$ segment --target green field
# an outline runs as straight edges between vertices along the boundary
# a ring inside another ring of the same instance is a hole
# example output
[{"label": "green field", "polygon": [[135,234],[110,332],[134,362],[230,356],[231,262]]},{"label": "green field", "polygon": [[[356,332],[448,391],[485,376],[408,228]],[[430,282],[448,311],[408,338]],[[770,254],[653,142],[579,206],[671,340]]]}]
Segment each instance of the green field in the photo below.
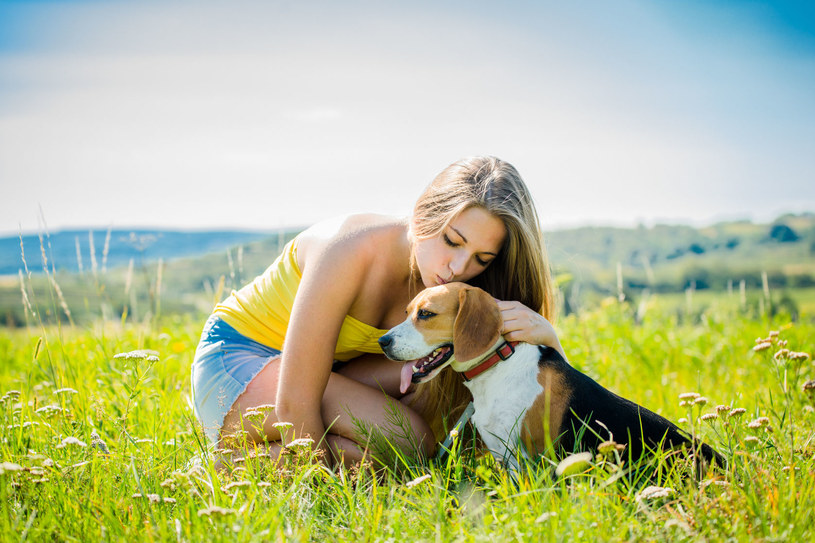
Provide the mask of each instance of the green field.
[{"label": "green field", "polygon": [[[629,303],[610,299],[558,321],[559,334],[572,363],[610,389],[643,404],[700,435],[728,458],[728,469],[695,479],[687,462],[660,469],[640,465],[637,470],[617,458],[595,458],[586,470],[560,479],[554,476],[555,461],[545,456],[527,464],[516,482],[489,458],[472,449],[464,431],[457,439],[458,452],[445,463],[405,459],[375,474],[370,464],[351,470],[325,468],[303,452],[293,452],[277,464],[262,458],[249,458],[228,474],[215,471],[189,408],[189,366],[204,316],[163,316],[136,322],[100,318],[90,325],[32,325],[22,329],[0,329],[0,416],[5,429],[0,451],[0,539],[10,541],[72,540],[251,541],[306,540],[386,541],[643,540],[812,540],[815,533],[815,397],[802,391],[804,382],[815,377],[812,359],[777,353],[785,340],[789,351],[812,353],[815,331],[810,292],[802,292],[797,320],[776,309],[757,292],[743,304],[737,295],[652,296]],[[114,357],[137,349],[154,350],[159,361]],[[707,401],[680,407],[680,393],[699,392]],[[779,332],[766,350],[755,352],[756,338],[767,338],[771,330]],[[649,485],[669,489],[652,494]]]}]

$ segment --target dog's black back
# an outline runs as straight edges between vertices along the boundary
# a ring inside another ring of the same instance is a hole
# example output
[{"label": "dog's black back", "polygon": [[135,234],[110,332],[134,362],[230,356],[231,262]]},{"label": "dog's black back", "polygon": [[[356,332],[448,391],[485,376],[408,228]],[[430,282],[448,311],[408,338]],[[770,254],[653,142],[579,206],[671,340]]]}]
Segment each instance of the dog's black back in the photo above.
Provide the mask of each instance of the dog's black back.
[{"label": "dog's black back", "polygon": [[[554,348],[540,346],[539,368],[550,367],[564,377],[566,387],[573,391],[561,424],[558,444],[564,451],[585,450],[594,450],[603,442],[610,439],[609,431],[615,442],[628,445],[623,456],[637,461],[646,450],[669,449],[683,447],[690,448],[692,444],[690,436],[667,419],[606,389],[589,377],[570,366]],[[721,466],[725,465],[724,459],[707,444],[699,443],[700,452],[708,463],[715,462]]]}]

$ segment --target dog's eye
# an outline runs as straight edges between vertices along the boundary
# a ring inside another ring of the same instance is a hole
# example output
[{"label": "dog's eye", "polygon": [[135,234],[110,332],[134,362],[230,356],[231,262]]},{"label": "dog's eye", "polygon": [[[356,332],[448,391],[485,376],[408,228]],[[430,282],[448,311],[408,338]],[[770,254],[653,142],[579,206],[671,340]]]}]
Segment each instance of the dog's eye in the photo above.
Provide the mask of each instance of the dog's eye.
[{"label": "dog's eye", "polygon": [[430,311],[423,309],[421,309],[417,311],[417,318],[420,319],[427,319],[436,315],[436,314]]}]

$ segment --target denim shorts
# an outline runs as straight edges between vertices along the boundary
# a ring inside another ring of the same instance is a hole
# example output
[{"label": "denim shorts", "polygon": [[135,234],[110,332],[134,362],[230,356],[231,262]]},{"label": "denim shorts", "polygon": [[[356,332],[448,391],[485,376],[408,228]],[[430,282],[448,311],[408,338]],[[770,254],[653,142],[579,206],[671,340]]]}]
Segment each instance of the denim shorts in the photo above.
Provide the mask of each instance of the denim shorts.
[{"label": "denim shorts", "polygon": [[202,424],[207,437],[216,445],[219,440],[219,434],[227,414],[253,378],[274,358],[280,356],[281,351],[264,345],[242,335],[216,315],[211,315],[205,325],[195,355],[191,370],[191,383],[194,409],[196,415]]}]

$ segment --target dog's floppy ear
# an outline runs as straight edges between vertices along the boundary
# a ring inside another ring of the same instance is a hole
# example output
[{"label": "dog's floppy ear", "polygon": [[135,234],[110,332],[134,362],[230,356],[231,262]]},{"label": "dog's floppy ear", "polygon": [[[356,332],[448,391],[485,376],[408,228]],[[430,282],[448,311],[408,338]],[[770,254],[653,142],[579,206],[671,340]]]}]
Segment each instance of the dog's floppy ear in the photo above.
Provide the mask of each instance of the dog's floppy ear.
[{"label": "dog's floppy ear", "polygon": [[459,307],[454,326],[453,338],[455,359],[459,362],[465,362],[473,359],[487,351],[499,338],[502,325],[501,315],[497,305],[491,296],[480,288],[466,287],[459,291]]}]

